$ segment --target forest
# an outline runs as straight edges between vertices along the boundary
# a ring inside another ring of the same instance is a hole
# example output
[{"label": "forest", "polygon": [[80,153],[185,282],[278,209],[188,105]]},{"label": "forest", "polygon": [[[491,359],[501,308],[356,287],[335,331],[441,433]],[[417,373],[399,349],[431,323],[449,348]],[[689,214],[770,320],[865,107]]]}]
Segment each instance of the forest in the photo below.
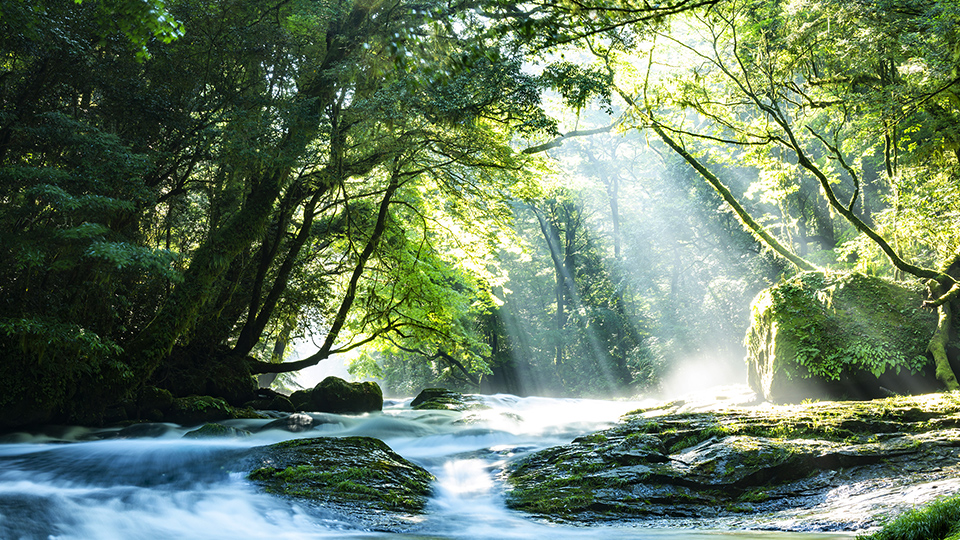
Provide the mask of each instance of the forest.
[{"label": "forest", "polygon": [[[673,0],[653,3],[628,0],[270,0],[0,0],[0,427],[52,422],[99,423],[115,419],[118,406],[162,388],[176,396],[208,394],[238,405],[252,397],[254,375],[285,384],[302,368],[349,358],[354,376],[377,379],[389,395],[410,396],[431,385],[469,392],[611,397],[657,392],[686,363],[741,378],[750,303],[760,291],[800,271],[824,269],[921,282],[928,292],[923,306],[940,317],[930,354],[938,362],[954,347],[960,238],[960,5],[956,0]],[[316,351],[297,357],[294,344],[306,342]]]}]

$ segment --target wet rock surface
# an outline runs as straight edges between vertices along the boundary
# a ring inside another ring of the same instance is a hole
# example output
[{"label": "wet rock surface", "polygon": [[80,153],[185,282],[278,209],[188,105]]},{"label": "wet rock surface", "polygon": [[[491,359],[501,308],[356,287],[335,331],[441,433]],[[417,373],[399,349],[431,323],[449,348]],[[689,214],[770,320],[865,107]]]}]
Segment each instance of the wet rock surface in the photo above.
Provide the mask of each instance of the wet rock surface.
[{"label": "wet rock surface", "polygon": [[408,461],[394,452],[384,443],[378,439],[368,437],[318,438],[296,439],[253,449],[245,461],[245,468],[251,471],[247,478],[269,493],[299,500],[318,512],[357,523],[374,530],[402,530],[417,522],[427,502],[433,476],[423,468]]},{"label": "wet rock surface", "polygon": [[416,398],[411,401],[411,408],[418,410],[444,410],[459,411],[480,410],[488,408],[477,396],[467,395],[441,388],[429,388],[421,391]]},{"label": "wet rock surface", "polygon": [[855,402],[821,402],[787,406],[728,406],[708,413],[689,403],[679,402],[626,414],[619,425],[576,439],[570,444],[549,448],[513,462],[506,471],[508,506],[556,521],[587,523],[615,521],[642,521],[648,525],[804,531],[860,530],[876,526],[885,517],[938,497],[960,491],[960,394],[950,393]]}]

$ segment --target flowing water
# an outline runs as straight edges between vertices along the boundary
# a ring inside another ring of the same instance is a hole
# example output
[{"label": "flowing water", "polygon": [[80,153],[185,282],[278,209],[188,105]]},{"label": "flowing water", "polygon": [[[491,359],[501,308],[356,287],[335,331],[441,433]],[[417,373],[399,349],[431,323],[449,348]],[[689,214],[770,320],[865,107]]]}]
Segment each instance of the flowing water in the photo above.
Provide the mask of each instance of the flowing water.
[{"label": "flowing water", "polygon": [[[534,450],[568,442],[580,435],[611,425],[620,415],[641,405],[637,403],[564,399],[525,398],[503,395],[481,397],[490,409],[470,413],[471,422],[462,422],[463,414],[450,411],[414,411],[408,401],[387,402],[382,414],[351,416],[323,415],[330,422],[303,434],[266,430],[244,439],[181,439],[186,429],[174,425],[158,426],[162,434],[154,438],[107,438],[117,433],[66,427],[43,434],[7,436],[0,446],[0,539],[84,540],[191,539],[202,540],[287,539],[428,540],[534,540],[637,539],[660,540],[850,540],[853,535],[657,529],[634,525],[578,527],[541,522],[507,509],[503,502],[503,486],[498,474],[505,462]],[[366,531],[338,515],[318,513],[289,500],[261,493],[238,472],[231,472],[229,466],[245,449],[295,437],[351,435],[377,436],[403,456],[427,468],[438,478],[425,514],[406,534]],[[256,430],[267,421],[232,421],[233,426]]]}]

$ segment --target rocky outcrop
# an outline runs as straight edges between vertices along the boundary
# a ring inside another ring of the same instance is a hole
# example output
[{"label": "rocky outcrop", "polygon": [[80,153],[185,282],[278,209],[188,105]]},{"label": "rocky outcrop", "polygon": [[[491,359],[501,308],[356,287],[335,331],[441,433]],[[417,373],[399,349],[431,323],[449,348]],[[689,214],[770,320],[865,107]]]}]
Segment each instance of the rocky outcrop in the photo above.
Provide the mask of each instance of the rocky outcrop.
[{"label": "rocky outcrop", "polygon": [[346,516],[376,530],[399,530],[413,522],[424,509],[433,477],[429,472],[399,456],[380,440],[366,437],[322,438],[296,439],[255,449],[250,457],[250,471],[248,478],[267,492],[286,497],[292,497],[317,506],[329,512]]},{"label": "rocky outcrop", "polygon": [[760,292],[752,305],[752,317],[746,340],[748,352],[748,383],[755,392],[772,402],[794,402],[809,398],[832,399],[870,399],[898,393],[922,393],[941,389],[936,379],[931,359],[926,356],[926,350],[937,324],[934,311],[921,309],[923,290],[919,283],[895,283],[880,278],[856,274],[807,272]]},{"label": "rocky outcrop", "polygon": [[678,412],[682,404],[630,413],[619,425],[528,456],[508,467],[508,506],[555,520],[589,522],[616,520],[642,520],[647,524],[800,530],[861,529],[875,525],[874,517],[960,489],[958,450],[960,439],[960,394],[938,394],[860,402],[829,402],[777,407],[729,409],[718,412]]}]

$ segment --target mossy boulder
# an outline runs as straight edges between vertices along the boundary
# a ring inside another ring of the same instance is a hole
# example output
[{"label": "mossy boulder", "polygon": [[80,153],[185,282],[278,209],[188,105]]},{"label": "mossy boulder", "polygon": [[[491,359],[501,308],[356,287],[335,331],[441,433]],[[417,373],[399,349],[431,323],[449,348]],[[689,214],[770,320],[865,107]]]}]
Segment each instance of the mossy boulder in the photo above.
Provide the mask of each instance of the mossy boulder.
[{"label": "mossy boulder", "polygon": [[175,398],[171,407],[164,412],[165,420],[185,425],[195,425],[220,421],[229,419],[248,418],[263,418],[252,409],[233,407],[222,399],[209,396],[188,396],[181,398]]},{"label": "mossy boulder", "polygon": [[855,273],[808,272],[800,274],[760,293],[753,302],[751,324],[746,337],[749,386],[759,395],[772,402],[794,402],[809,398],[828,399],[871,399],[894,393],[923,393],[939,388],[926,350],[937,324],[935,312],[921,309],[924,292],[920,283],[901,283]]},{"label": "mossy boulder", "polygon": [[215,396],[234,406],[241,406],[250,401],[257,399],[257,380],[251,373],[247,358],[233,355],[225,348],[185,348],[177,347],[154,374],[152,384],[168,390],[176,397],[195,395]]},{"label": "mossy boulder", "polygon": [[297,409],[289,397],[264,387],[257,390],[257,399],[245,403],[245,406],[257,410],[265,410],[285,412],[291,413],[296,412]]},{"label": "mossy boulder", "polygon": [[365,382],[349,382],[334,376],[329,376],[316,385],[310,392],[308,403],[302,403],[301,396],[291,396],[291,402],[301,410],[308,410],[314,412],[345,413],[360,413],[378,411],[382,410],[383,404],[382,391],[377,383],[369,381]]},{"label": "mossy boulder", "polygon": [[395,529],[408,517],[422,513],[431,490],[432,475],[423,468],[408,461],[394,452],[382,440],[366,437],[353,437],[339,438],[321,437],[306,439],[296,439],[256,449],[253,456],[253,469],[247,477],[269,493],[296,498],[319,505],[325,509],[359,518],[369,525],[373,519],[379,528]]}]

